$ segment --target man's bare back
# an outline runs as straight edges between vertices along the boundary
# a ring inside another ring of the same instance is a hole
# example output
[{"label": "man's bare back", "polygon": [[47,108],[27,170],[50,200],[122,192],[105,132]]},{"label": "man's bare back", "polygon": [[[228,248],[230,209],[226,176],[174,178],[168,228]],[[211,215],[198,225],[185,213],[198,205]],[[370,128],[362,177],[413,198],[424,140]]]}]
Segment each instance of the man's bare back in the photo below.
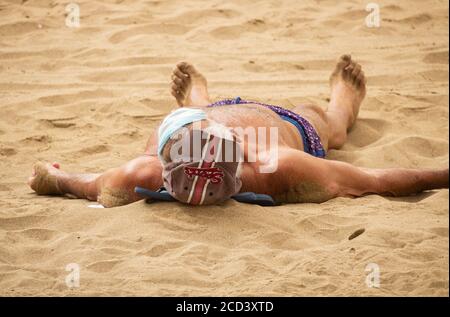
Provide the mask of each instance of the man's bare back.
[{"label": "man's bare back", "polygon": [[[397,196],[413,194],[425,190],[440,188],[448,188],[448,169],[438,170],[392,169],[362,169],[346,163],[318,158],[304,152],[304,142],[294,125],[282,119],[272,111],[257,104],[252,104],[207,108],[211,102],[208,92],[206,79],[190,63],[179,63],[173,72],[171,91],[180,107],[200,107],[206,112],[209,118],[227,127],[277,127],[279,132],[278,141],[277,170],[272,173],[259,173],[261,161],[249,162],[244,160],[240,177],[242,184],[241,192],[249,191],[271,195],[277,202],[322,202],[335,197],[354,197],[370,194],[392,195]],[[137,186],[155,190],[162,186],[162,166],[156,154],[157,137],[155,133],[150,138],[144,155],[129,162],[120,168],[112,169],[102,174],[69,174],[59,170],[59,164],[49,164],[37,163],[29,180],[29,186],[39,194],[70,194],[82,198],[98,201],[108,207],[126,204],[141,199],[133,190]],[[309,121],[319,136],[325,150],[338,149],[346,142],[348,130],[353,126],[366,93],[366,80],[360,65],[352,60],[350,56],[344,55],[339,60],[330,77],[331,91],[330,103],[326,112],[314,105],[301,105],[292,110]],[[245,150],[254,147],[258,148],[258,144],[243,139]]]}]

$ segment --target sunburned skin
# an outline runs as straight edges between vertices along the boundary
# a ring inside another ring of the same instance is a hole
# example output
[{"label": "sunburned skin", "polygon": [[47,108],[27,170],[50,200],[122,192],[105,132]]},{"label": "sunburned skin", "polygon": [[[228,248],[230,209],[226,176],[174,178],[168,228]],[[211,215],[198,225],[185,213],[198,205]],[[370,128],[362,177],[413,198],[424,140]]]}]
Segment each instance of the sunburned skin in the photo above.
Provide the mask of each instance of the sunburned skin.
[{"label": "sunburned skin", "polygon": [[[235,129],[249,129],[257,132],[257,128],[263,129],[266,133],[266,139],[268,143],[270,139],[270,128],[276,128],[278,136],[278,146],[286,146],[303,151],[304,147],[303,142],[296,127],[292,124],[280,118],[281,117],[271,110],[256,104],[247,104],[245,105],[234,105],[205,108],[208,117],[228,127]],[[249,142],[246,138],[244,141]]]}]

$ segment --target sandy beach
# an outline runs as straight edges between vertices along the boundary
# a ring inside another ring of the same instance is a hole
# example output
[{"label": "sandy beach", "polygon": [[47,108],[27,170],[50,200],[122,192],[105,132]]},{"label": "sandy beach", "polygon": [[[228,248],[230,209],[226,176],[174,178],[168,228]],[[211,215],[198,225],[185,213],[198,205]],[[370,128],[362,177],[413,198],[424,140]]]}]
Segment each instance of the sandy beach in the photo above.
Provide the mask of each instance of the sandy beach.
[{"label": "sandy beach", "polygon": [[[180,296],[449,296],[449,190],[436,190],[409,197],[389,198],[372,195],[357,199],[339,198],[320,204],[292,204],[266,208],[229,201],[223,205],[191,208],[178,203],[147,203],[140,201],[126,206],[108,209],[88,208],[94,202],[60,197],[37,196],[26,184],[34,161],[60,162],[62,169],[72,172],[99,172],[118,166],[142,153],[149,135],[159,121],[176,105],[169,91],[170,75],[176,62],[187,59],[208,77],[212,99],[238,96],[291,107],[306,102],[326,107],[329,94],[328,77],[339,56],[347,52],[364,66],[368,82],[368,93],[347,144],[340,150],[331,150],[328,157],[365,167],[445,168],[449,163],[448,1],[424,1],[388,0],[380,2],[381,26],[370,28],[366,26],[366,1],[353,0],[339,1],[242,1],[173,1],[76,1],[80,9],[80,27],[66,26],[66,1],[0,1],[0,296]],[[79,287],[68,287],[66,266],[72,263],[78,265],[80,276]],[[374,266],[379,269],[380,285],[370,288],[366,282]],[[349,236],[363,228],[362,234],[349,241]]]}]

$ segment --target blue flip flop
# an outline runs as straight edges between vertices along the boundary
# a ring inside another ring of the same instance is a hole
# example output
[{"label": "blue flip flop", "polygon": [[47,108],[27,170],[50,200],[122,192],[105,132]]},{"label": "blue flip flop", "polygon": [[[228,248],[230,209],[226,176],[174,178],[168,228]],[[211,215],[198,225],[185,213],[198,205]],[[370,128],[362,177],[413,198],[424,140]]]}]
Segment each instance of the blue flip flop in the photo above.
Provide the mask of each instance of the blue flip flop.
[{"label": "blue flip flop", "polygon": [[254,204],[262,206],[275,206],[276,204],[272,197],[268,195],[264,194],[258,194],[251,192],[245,192],[234,195],[231,198],[239,202],[251,204]]},{"label": "blue flip flop", "polygon": [[[268,195],[262,194],[258,194],[251,192],[245,192],[234,195],[231,198],[241,203],[254,204],[262,206],[275,206],[276,204],[272,197]],[[153,201],[176,201],[176,199],[171,196],[165,189],[166,188],[162,187],[156,191],[152,191],[141,187],[135,187],[135,192],[141,196],[151,199]],[[147,200],[148,203],[152,201]]]}]

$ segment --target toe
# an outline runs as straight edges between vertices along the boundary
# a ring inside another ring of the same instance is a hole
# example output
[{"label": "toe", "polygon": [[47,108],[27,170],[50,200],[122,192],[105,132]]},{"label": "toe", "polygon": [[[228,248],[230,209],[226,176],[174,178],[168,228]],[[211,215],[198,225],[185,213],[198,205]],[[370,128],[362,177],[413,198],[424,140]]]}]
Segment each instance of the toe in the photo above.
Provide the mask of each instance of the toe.
[{"label": "toe", "polygon": [[188,64],[190,63],[183,61],[181,61],[177,63],[176,66],[176,67],[180,69],[184,68],[187,64]]},{"label": "toe", "polygon": [[357,64],[355,64],[353,68],[352,75],[352,76],[357,77],[361,71],[361,65]]},{"label": "toe", "polygon": [[340,57],[340,61],[347,62],[349,63],[351,60],[351,55],[349,54],[345,54]]},{"label": "toe", "polygon": [[183,73],[181,69],[177,67],[173,72],[173,75],[178,78],[182,79],[187,77],[187,74]]},{"label": "toe", "polygon": [[356,64],[355,62],[351,61],[346,67],[345,69],[347,70],[349,69],[353,70],[355,68]]},{"label": "toe", "polygon": [[357,88],[361,88],[364,84],[364,73],[361,69],[360,71],[356,77],[354,77],[354,84]]},{"label": "toe", "polygon": [[339,60],[334,71],[331,76],[332,77],[333,77],[339,74],[342,74],[343,77],[346,78],[345,71],[345,69],[349,66],[351,62],[351,58],[350,55],[342,55],[339,59]]},{"label": "toe", "polygon": [[338,68],[342,68],[346,67],[352,62],[351,60],[351,56],[349,55],[342,55],[339,60],[338,63]]},{"label": "toe", "polygon": [[174,91],[179,91],[179,86],[175,83],[174,82],[171,86],[171,90]]},{"label": "toe", "polygon": [[177,67],[182,73],[187,74],[192,74],[196,72],[196,71],[193,65],[187,62],[181,62],[177,64]]},{"label": "toe", "polygon": [[354,69],[354,65],[352,63],[350,64],[344,68],[343,73],[343,78],[346,80],[351,80],[352,78],[352,73]]},{"label": "toe", "polygon": [[60,164],[57,162],[53,162],[52,165],[54,168],[60,169]]},{"label": "toe", "polygon": [[364,72],[365,71],[361,71],[358,76],[358,81],[359,87],[364,87],[366,84],[366,80]]},{"label": "toe", "polygon": [[178,101],[183,102],[185,98],[185,94],[184,90],[172,90],[172,94]]},{"label": "toe", "polygon": [[175,84],[174,83],[171,87],[171,92],[174,97],[179,98],[183,98],[185,93],[183,88]]},{"label": "toe", "polygon": [[358,64],[356,64],[352,71],[351,76],[353,79],[354,83],[356,83],[359,75],[361,71],[361,66]]},{"label": "toe", "polygon": [[177,78],[174,79],[173,82],[178,88],[182,88],[183,84],[183,80],[177,77]]},{"label": "toe", "polygon": [[181,107],[184,106],[183,102],[184,98],[184,94],[180,91],[176,91],[172,90],[171,93],[173,97],[175,97],[176,100],[178,105]]}]

